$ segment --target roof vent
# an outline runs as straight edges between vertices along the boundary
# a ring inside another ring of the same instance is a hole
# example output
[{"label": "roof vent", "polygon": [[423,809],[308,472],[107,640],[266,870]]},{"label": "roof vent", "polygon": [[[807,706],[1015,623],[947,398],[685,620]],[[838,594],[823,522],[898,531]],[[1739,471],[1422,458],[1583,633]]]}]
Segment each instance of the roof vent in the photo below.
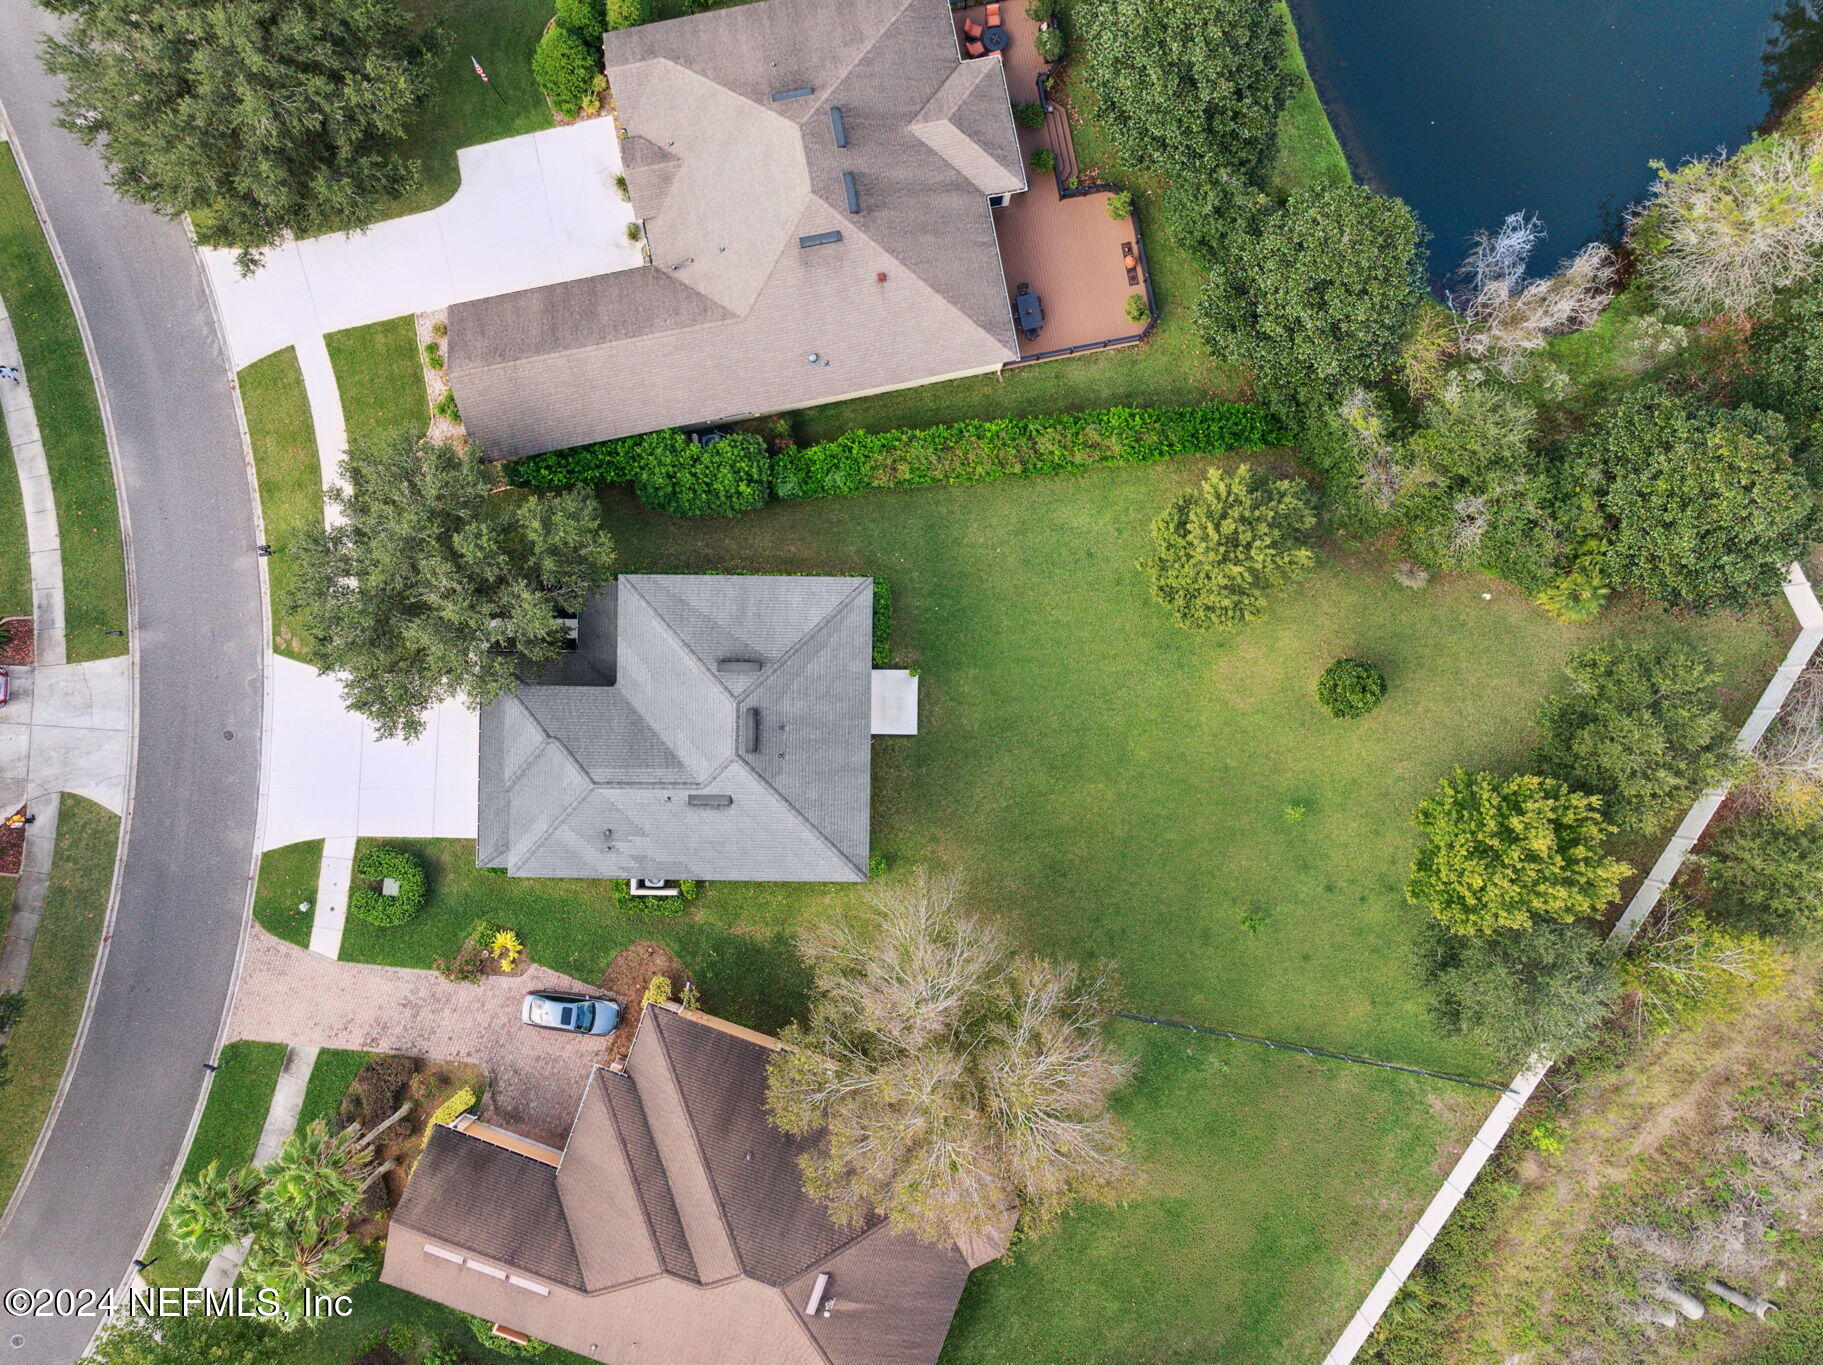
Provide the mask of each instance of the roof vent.
[{"label": "roof vent", "polygon": [[782,102],[810,96],[814,93],[814,88],[806,86],[775,92],[770,95],[771,102]]},{"label": "roof vent", "polygon": [[739,674],[757,674],[763,670],[763,662],[756,659],[735,657],[719,658],[716,665],[717,672]]},{"label": "roof vent", "polygon": [[844,171],[841,176],[847,203],[848,211],[852,214],[859,214],[860,206],[854,173],[850,171]]},{"label": "roof vent", "polygon": [[848,141],[842,111],[839,106],[831,106],[830,111],[835,147],[844,148],[848,145]]},{"label": "roof vent", "polygon": [[746,753],[757,753],[761,745],[761,733],[762,725],[761,712],[758,707],[748,708],[747,717]]},{"label": "roof vent", "polygon": [[716,808],[730,807],[733,803],[734,799],[732,795],[722,794],[689,794],[686,803],[689,807]]},{"label": "roof vent", "polygon": [[840,242],[843,234],[837,230],[828,231],[799,237],[798,244],[801,248],[807,248]]},{"label": "roof vent", "polygon": [[828,1289],[831,1276],[828,1271],[819,1273],[812,1289],[804,1311],[804,1316],[816,1316]]}]

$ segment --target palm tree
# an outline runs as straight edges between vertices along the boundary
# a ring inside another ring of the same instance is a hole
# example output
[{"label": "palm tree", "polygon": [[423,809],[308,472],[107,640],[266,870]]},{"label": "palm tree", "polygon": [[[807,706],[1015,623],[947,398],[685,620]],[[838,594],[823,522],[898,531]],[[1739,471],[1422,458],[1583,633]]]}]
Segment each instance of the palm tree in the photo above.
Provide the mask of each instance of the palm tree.
[{"label": "palm tree", "polygon": [[263,1231],[250,1248],[242,1274],[255,1289],[274,1291],[284,1311],[279,1324],[289,1329],[304,1322],[303,1306],[307,1295],[337,1295],[349,1292],[362,1277],[363,1248],[350,1234],[346,1218],[336,1216],[325,1220],[279,1221]]},{"label": "palm tree", "polygon": [[205,1260],[252,1233],[261,1220],[265,1182],[260,1172],[248,1166],[222,1174],[217,1161],[211,1161],[195,1178],[185,1182],[174,1194],[165,1218],[173,1239],[186,1254]]},{"label": "palm tree", "polygon": [[319,1222],[334,1218],[359,1199],[367,1166],[372,1156],[352,1139],[353,1130],[332,1135],[323,1120],[316,1120],[287,1139],[277,1157],[262,1169],[268,1184],[263,1203],[274,1217],[300,1223]]}]

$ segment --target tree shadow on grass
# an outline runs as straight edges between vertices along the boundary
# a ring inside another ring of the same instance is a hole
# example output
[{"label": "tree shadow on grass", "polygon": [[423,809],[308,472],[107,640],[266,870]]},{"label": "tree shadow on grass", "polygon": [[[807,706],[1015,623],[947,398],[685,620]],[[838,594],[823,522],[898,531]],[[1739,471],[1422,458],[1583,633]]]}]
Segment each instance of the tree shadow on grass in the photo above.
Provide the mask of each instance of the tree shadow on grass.
[{"label": "tree shadow on grass", "polygon": [[671,949],[692,973],[702,994],[705,1011],[771,1035],[806,1013],[811,991],[811,975],[792,935],[782,930],[766,935],[737,932],[702,923],[684,922],[651,935]]}]

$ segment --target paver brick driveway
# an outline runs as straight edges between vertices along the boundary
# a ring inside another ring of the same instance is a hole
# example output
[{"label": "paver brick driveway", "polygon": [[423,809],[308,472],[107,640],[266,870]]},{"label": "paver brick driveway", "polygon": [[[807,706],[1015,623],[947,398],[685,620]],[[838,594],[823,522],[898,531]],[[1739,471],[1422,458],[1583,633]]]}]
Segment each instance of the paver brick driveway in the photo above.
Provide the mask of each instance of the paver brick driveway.
[{"label": "paver brick driveway", "polygon": [[528,990],[553,989],[600,994],[599,989],[532,963],[522,976],[486,976],[478,986],[447,981],[433,971],[337,961],[284,942],[255,924],[251,926],[242,973],[230,1019],[230,1036],[237,1039],[377,1052],[480,1064],[490,1075],[483,1116],[489,1121],[555,1147],[562,1147],[592,1067],[604,1058],[606,1040],[533,1028],[520,1021],[520,1000]]}]

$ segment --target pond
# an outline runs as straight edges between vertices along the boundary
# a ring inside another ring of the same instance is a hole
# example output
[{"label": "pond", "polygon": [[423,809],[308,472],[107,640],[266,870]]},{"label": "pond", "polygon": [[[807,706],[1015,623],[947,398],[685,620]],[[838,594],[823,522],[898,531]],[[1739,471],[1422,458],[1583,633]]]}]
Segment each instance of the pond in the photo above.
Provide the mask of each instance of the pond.
[{"label": "pond", "polygon": [[1651,181],[1650,160],[1678,161],[1742,142],[1796,91],[1823,58],[1823,0],[1293,0],[1302,42],[1320,93],[1361,180],[1407,201],[1431,234],[1431,266],[1439,278],[1457,268],[1472,234],[1522,210],[1540,215],[1549,236],[1533,267],[1543,269],[1597,236],[1614,236],[1630,204],[1643,197]]}]

